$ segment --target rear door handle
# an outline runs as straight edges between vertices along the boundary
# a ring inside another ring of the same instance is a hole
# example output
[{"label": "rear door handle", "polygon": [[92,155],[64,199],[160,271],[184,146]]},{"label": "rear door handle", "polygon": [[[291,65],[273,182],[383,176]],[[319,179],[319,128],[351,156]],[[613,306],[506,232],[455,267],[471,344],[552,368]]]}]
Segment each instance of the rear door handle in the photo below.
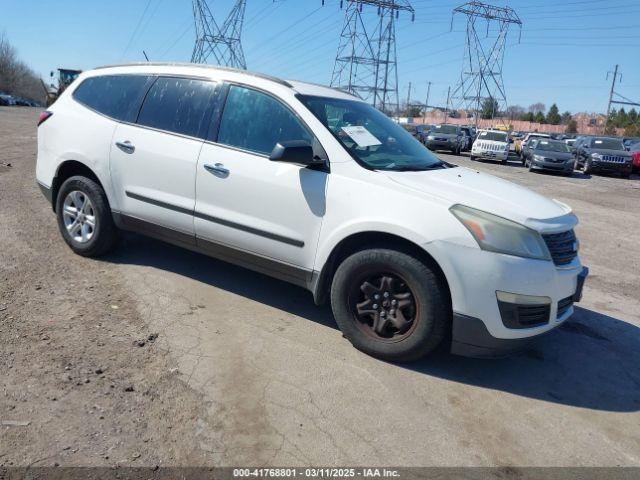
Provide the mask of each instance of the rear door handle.
[{"label": "rear door handle", "polygon": [[227,168],[225,168],[223,164],[219,163],[214,164],[216,165],[206,164],[204,164],[204,168],[209,172],[215,174],[213,175],[222,176],[228,176],[230,172]]},{"label": "rear door handle", "polygon": [[121,149],[124,153],[130,154],[134,153],[135,149],[135,148],[134,144],[133,146],[130,141],[127,141],[123,142],[116,142],[116,146]]}]

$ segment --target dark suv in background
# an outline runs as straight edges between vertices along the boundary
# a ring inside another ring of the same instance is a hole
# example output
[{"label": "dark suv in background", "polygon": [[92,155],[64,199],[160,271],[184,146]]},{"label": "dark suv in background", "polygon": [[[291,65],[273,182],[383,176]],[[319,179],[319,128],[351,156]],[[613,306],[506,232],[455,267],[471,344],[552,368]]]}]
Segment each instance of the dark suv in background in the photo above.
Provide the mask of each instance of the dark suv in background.
[{"label": "dark suv in background", "polygon": [[459,155],[465,146],[466,140],[465,141],[460,127],[456,125],[443,124],[441,125],[435,125],[426,137],[425,145],[431,150],[447,150],[457,155]]},{"label": "dark suv in background", "polygon": [[601,172],[606,173],[618,173],[625,178],[629,178],[632,172],[632,156],[625,148],[622,139],[613,137],[592,137],[580,140],[576,148],[575,169],[581,169],[585,174]]}]

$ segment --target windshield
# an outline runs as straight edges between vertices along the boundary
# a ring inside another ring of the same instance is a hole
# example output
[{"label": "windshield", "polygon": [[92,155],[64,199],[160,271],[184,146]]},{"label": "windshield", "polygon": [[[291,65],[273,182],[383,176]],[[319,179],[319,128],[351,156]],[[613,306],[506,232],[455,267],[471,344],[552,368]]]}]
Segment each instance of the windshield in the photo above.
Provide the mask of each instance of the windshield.
[{"label": "windshield", "polygon": [[570,153],[570,148],[566,143],[559,141],[552,141],[542,140],[537,143],[536,150],[556,152],[566,153]]},{"label": "windshield", "polygon": [[610,138],[595,138],[592,143],[591,147],[595,149],[620,150],[625,150],[623,143],[620,139]]},{"label": "windshield", "polygon": [[480,132],[478,136],[479,139],[491,141],[507,142],[507,134],[500,132],[490,131],[486,131],[484,132]]},{"label": "windshield", "polygon": [[433,133],[450,134],[457,134],[457,127],[452,125],[437,125],[439,126],[435,126],[432,130]]},{"label": "windshield", "polygon": [[404,129],[378,110],[363,102],[334,98],[298,95],[302,102],[331,132],[357,161],[369,169],[400,171],[418,171],[446,167],[441,161]]}]

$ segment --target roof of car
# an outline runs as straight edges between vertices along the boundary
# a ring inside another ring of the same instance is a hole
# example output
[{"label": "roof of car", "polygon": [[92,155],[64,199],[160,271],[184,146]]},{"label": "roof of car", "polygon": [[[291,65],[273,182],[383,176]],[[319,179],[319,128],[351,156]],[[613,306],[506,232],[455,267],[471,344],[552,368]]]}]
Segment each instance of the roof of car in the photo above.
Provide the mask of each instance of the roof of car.
[{"label": "roof of car", "polygon": [[292,90],[303,95],[320,96],[353,100],[360,100],[359,98],[343,90],[313,83],[297,81],[288,81],[270,75],[233,68],[213,65],[188,63],[144,62],[102,66],[84,74],[91,77],[95,72],[102,72],[106,70],[113,70],[117,72],[123,72],[132,71],[138,73],[166,73],[197,75],[204,70],[210,73],[216,73],[219,78],[229,80],[236,80],[240,79],[262,81],[266,81]]}]

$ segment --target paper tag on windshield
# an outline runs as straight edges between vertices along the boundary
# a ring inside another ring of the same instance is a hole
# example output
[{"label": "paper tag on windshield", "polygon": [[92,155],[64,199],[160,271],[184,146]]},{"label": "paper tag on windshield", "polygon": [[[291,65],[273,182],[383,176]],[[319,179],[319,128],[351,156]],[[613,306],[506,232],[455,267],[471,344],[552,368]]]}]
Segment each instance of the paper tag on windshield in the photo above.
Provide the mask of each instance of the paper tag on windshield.
[{"label": "paper tag on windshield", "polygon": [[356,142],[359,147],[364,147],[381,145],[382,143],[372,134],[363,126],[349,126],[347,127],[342,127],[342,129],[352,140]]}]

